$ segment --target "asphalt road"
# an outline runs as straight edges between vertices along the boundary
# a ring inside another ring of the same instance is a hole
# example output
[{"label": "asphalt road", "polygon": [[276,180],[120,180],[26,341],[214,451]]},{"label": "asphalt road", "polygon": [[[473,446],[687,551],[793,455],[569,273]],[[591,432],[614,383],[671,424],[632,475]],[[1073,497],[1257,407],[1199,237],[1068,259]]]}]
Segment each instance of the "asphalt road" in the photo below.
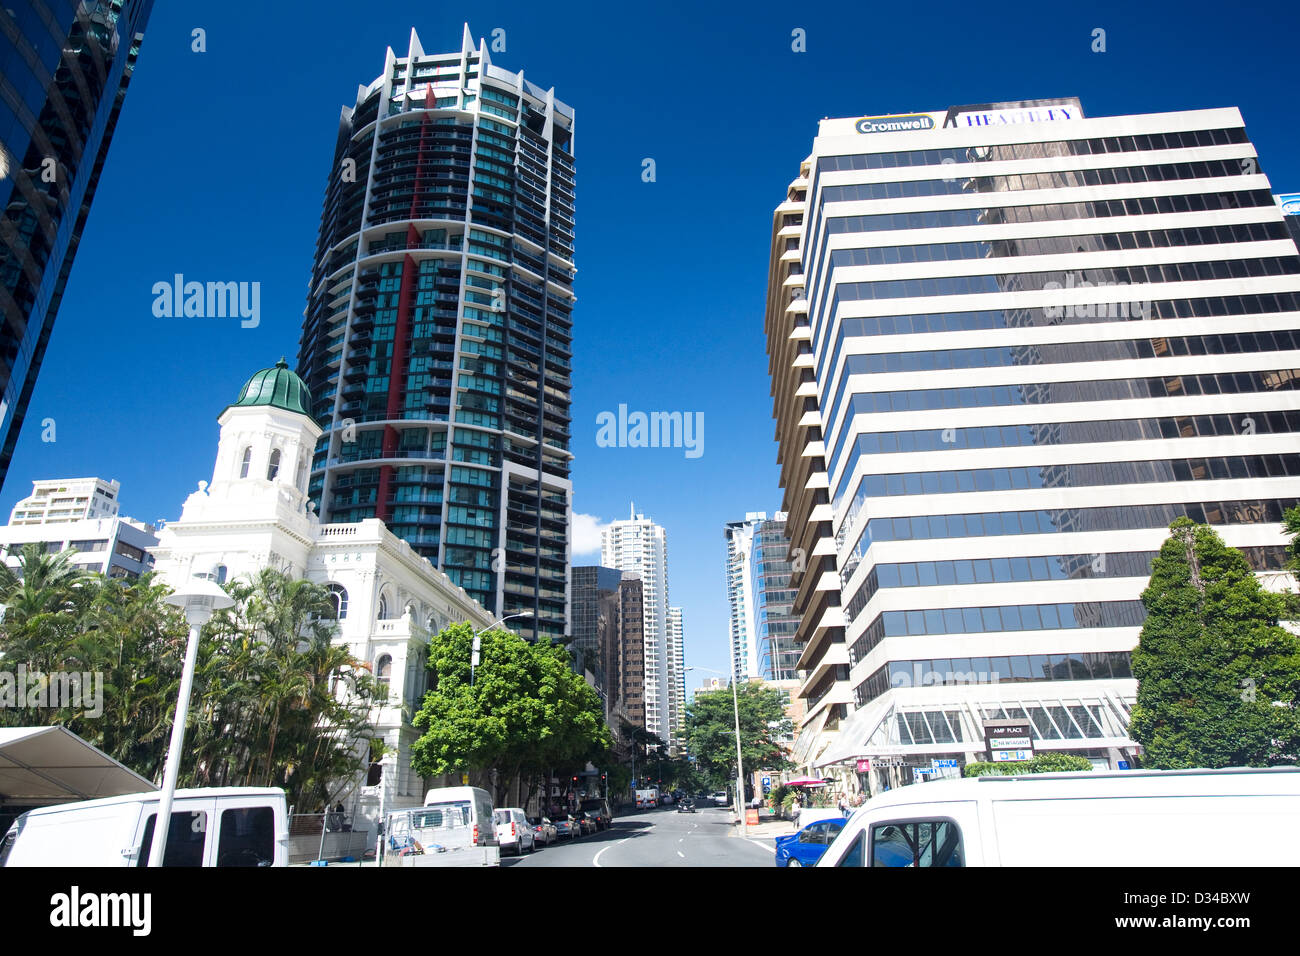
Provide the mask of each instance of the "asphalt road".
[{"label": "asphalt road", "polygon": [[564,841],[520,857],[502,857],[502,866],[547,867],[773,867],[773,851],[732,835],[731,810],[724,808],[702,808],[693,814],[676,812],[674,806],[631,813],[615,818],[612,828],[570,842]]}]

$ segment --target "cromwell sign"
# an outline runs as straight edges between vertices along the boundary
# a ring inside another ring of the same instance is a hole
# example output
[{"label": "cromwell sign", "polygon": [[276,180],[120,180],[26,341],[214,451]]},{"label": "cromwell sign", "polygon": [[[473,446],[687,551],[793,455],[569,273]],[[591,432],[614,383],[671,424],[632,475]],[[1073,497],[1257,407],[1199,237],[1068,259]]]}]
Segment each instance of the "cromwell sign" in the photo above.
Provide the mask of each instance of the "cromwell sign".
[{"label": "cromwell sign", "polygon": [[859,133],[899,132],[904,131],[927,130],[935,128],[936,124],[932,117],[922,113],[865,117],[857,121],[856,128]]}]

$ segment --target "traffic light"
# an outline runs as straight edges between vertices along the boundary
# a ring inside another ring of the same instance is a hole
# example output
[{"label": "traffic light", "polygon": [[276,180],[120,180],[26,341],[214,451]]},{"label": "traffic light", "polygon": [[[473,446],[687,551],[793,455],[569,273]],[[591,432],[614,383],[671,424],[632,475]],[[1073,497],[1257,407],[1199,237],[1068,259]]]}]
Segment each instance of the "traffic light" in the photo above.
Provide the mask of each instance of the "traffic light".
[{"label": "traffic light", "polygon": [[579,779],[577,775],[572,776],[572,783],[576,786],[578,782]]}]

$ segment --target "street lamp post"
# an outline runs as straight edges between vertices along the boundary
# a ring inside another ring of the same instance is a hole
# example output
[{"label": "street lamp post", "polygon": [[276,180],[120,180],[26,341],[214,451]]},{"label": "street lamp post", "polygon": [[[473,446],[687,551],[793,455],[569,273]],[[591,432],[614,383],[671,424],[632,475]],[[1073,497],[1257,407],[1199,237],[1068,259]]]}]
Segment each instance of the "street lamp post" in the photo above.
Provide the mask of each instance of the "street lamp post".
[{"label": "street lamp post", "polygon": [[[737,785],[736,798],[737,814],[741,830],[742,837],[747,837],[747,821],[745,813],[744,798],[745,793],[742,760],[740,726],[739,719],[737,681],[736,677],[733,673],[731,681],[733,696],[733,707],[735,722],[735,730],[737,761]],[[723,672],[719,672],[706,668],[694,666],[684,668],[684,671],[697,670],[703,670],[724,676]]]},{"label": "street lamp post", "polygon": [[530,610],[513,614],[502,618],[483,630],[475,633],[472,644],[471,667],[471,688],[474,684],[475,670],[480,662],[481,640],[481,635],[494,629],[499,625],[509,620],[522,617],[534,617],[534,612]]},{"label": "street lamp post", "polygon": [[166,603],[181,608],[184,612],[189,628],[187,647],[164,775],[164,781],[157,813],[148,865],[152,867],[162,867],[165,852],[184,739],[201,629],[216,611],[232,607],[234,602],[217,583],[207,578],[194,577],[180,590],[164,599]]}]

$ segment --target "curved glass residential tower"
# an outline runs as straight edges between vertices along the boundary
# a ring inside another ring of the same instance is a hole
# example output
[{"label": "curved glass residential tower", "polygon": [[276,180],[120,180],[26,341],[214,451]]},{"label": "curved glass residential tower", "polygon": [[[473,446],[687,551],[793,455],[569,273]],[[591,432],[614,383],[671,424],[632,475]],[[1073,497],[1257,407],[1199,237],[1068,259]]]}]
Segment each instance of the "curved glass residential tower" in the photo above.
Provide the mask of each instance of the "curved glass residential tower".
[{"label": "curved glass residential tower", "polygon": [[406,57],[387,52],[383,75],[359,90],[355,105],[343,110],[324,206],[299,356],[299,370],[316,399],[312,412],[324,430],[312,467],[310,493],[324,521],[351,522],[377,516],[499,617],[529,610],[536,616],[510,622],[525,637],[565,635],[569,569],[571,309],[573,303],[574,113],[549,91],[492,64],[485,44],[474,45],[467,26],[459,52],[426,55],[413,31]]},{"label": "curved glass residential tower", "polygon": [[4,480],[38,374],[134,67],[153,0],[43,0],[0,6],[0,485]]}]

